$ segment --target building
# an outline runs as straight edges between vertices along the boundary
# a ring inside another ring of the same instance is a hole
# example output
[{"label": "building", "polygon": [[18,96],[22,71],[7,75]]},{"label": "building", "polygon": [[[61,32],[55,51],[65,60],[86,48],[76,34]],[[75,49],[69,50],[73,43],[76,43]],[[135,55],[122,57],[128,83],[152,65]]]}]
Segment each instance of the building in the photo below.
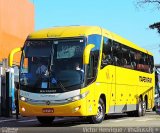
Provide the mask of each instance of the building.
[{"label": "building", "polygon": [[[3,59],[8,58],[8,56],[11,50],[14,48],[23,46],[25,40],[30,32],[33,32],[34,28],[34,5],[28,0],[0,0],[0,61],[1,63]],[[19,62],[20,54],[18,55],[16,55],[15,60],[17,62]]]},{"label": "building", "polygon": [[[5,60],[7,62],[6,59],[7,59],[11,50],[17,47],[22,47],[24,43],[25,40],[30,32],[33,32],[34,28],[34,5],[28,0],[0,0],[0,65],[2,64],[2,60]],[[0,81],[0,113],[1,116],[1,110],[3,115],[7,112],[7,109],[10,109],[11,106],[8,104],[10,106],[7,106],[7,102],[6,101],[8,93],[7,94],[5,83],[6,80],[2,80],[6,78],[0,76],[2,83],[2,85]],[[20,53],[18,54],[16,54],[14,59],[15,63],[15,64],[19,64],[20,58]],[[13,89],[15,88],[12,88],[12,101],[14,101],[14,93]],[[7,63],[6,64],[6,67],[4,64],[4,68],[7,67]],[[2,71],[0,68],[0,75]],[[12,108],[14,104],[12,103]],[[16,73],[14,76],[16,77]],[[9,98],[11,99],[10,95]],[[1,88],[5,88],[3,89],[1,89]]]}]

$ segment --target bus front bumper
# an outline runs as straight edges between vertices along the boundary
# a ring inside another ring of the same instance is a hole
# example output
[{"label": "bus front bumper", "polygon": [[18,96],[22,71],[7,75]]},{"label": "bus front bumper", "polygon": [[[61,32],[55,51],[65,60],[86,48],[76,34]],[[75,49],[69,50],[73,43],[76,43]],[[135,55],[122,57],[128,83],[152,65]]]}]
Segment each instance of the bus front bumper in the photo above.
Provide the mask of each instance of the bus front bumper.
[{"label": "bus front bumper", "polygon": [[61,105],[39,105],[35,104],[37,105],[32,104],[19,100],[19,106],[20,114],[23,116],[86,116],[87,112],[86,111],[86,100],[84,99],[83,99],[73,102]]}]

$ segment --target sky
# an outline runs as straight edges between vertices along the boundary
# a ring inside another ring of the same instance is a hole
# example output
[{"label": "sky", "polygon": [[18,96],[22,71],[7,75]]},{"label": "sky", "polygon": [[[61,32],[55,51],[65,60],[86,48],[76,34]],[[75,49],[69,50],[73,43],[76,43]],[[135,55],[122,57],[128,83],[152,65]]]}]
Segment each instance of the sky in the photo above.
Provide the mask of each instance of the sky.
[{"label": "sky", "polygon": [[156,7],[147,5],[142,8],[138,8],[135,4],[136,0],[29,0],[34,4],[35,8],[35,30],[39,30],[42,29],[56,26],[79,25],[87,25],[100,26],[121,36],[146,49],[150,51],[154,54],[155,64],[160,64],[160,34],[158,34],[156,30],[149,29],[149,25],[160,21],[160,10],[157,10]]}]

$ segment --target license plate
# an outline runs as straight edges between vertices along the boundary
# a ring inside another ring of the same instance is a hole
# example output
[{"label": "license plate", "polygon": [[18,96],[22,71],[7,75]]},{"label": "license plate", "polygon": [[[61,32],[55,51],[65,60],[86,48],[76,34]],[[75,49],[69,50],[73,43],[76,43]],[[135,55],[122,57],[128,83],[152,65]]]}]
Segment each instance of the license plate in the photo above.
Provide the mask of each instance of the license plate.
[{"label": "license plate", "polygon": [[52,108],[43,108],[42,111],[44,113],[53,113],[54,111],[54,109]]}]

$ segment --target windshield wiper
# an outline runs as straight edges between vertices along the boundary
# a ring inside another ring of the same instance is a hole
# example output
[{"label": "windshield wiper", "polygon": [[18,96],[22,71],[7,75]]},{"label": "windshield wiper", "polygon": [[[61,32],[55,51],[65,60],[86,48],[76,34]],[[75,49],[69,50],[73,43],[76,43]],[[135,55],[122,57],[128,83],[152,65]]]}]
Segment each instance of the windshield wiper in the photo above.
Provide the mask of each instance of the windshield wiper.
[{"label": "windshield wiper", "polygon": [[57,83],[63,91],[67,91],[63,84],[62,85],[61,81],[57,81]]}]

